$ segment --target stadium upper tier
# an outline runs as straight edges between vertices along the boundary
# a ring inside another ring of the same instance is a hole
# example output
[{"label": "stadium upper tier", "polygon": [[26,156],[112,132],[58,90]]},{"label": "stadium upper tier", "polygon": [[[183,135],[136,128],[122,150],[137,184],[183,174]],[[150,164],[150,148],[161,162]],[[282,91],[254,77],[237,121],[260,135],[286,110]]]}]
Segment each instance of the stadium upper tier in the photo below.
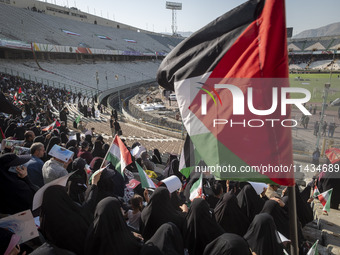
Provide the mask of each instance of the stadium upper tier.
[{"label": "stadium upper tier", "polygon": [[302,38],[296,39],[292,38],[288,39],[288,49],[290,53],[291,54],[308,53],[319,54],[323,54],[328,52],[329,50],[329,53],[333,53],[335,49],[335,51],[340,51],[340,36],[326,36],[328,37],[306,38]]},{"label": "stadium upper tier", "polygon": [[61,46],[83,47],[87,48],[111,50],[117,50],[125,52],[125,55],[133,55],[137,53],[144,54],[166,54],[174,47],[184,39],[182,38],[171,37],[158,34],[151,34],[121,28],[97,25],[50,15],[44,13],[34,12],[30,10],[22,8],[18,8],[8,5],[0,3],[0,40],[15,40],[30,43],[37,43]]},{"label": "stadium upper tier", "polygon": [[98,87],[100,91],[136,82],[154,79],[158,68],[160,64],[160,61],[134,61],[104,62],[88,63],[84,61],[81,63],[75,63],[71,61],[45,61],[39,63],[43,70],[39,69],[36,63],[32,60],[23,61],[21,60],[10,60],[0,59],[0,72],[17,75],[26,79],[37,81],[52,86],[59,87],[57,86],[66,87],[69,91],[69,86],[72,86],[71,90],[73,91],[77,88],[85,94],[89,95],[97,92],[97,75],[98,77]]}]

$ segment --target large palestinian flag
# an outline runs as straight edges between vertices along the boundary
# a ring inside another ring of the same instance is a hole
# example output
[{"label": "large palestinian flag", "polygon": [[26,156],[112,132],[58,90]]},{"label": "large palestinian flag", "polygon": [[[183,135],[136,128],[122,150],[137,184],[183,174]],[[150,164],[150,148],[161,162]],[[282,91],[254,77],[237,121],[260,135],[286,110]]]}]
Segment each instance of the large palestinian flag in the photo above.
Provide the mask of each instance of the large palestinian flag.
[{"label": "large palestinian flag", "polygon": [[[173,49],[163,61],[158,71],[157,77],[160,85],[167,89],[175,91],[178,103],[184,124],[198,153],[207,166],[215,167],[217,171],[213,172],[216,178],[225,179],[251,180],[258,182],[273,182],[283,185],[294,186],[293,169],[291,128],[286,126],[291,126],[289,106],[281,108],[281,101],[280,97],[282,88],[289,87],[288,76],[288,59],[284,0],[250,0],[218,18],[186,39]],[[218,166],[223,167],[224,171],[219,171]],[[273,97],[277,99],[276,103]]]}]

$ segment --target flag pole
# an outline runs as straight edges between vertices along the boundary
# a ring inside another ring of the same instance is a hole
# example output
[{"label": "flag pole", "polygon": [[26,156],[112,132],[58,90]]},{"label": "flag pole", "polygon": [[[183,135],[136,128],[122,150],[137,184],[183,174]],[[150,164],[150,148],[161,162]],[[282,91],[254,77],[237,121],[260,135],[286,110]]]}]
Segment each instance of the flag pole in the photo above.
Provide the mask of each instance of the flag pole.
[{"label": "flag pole", "polygon": [[100,167],[101,168],[103,168],[105,162],[111,147],[115,139],[116,135],[113,137],[113,138],[112,142],[104,158]]},{"label": "flag pole", "polygon": [[288,191],[289,211],[290,234],[291,245],[290,249],[291,251],[290,255],[297,255],[299,254],[298,249],[298,241],[297,222],[296,203],[296,191],[295,186],[290,186],[292,187],[288,187]]}]

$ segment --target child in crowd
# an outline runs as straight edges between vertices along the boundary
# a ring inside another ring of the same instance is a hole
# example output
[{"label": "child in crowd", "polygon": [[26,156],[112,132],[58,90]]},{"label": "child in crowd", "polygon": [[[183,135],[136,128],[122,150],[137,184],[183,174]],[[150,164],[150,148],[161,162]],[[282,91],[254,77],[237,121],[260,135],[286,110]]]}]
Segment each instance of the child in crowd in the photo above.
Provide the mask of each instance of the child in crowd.
[{"label": "child in crowd", "polygon": [[127,225],[133,228],[137,231],[139,231],[139,225],[141,214],[142,209],[143,205],[143,198],[139,195],[134,195],[134,197],[130,199],[130,202],[132,210],[128,210],[126,214],[126,215],[128,219]]}]

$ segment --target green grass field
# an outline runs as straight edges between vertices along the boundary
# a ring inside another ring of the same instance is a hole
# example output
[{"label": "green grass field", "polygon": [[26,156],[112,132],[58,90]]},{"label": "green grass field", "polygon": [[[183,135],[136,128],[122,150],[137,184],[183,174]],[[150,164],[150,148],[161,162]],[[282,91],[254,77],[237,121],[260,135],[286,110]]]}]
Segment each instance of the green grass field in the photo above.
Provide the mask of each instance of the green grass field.
[{"label": "green grass field", "polygon": [[[325,83],[330,83],[331,85],[328,95],[327,102],[328,104],[335,99],[340,97],[340,78],[338,78],[339,73],[333,73],[330,80],[330,74],[323,73],[319,74],[289,74],[290,80],[290,87],[298,87],[308,89],[311,93],[311,99],[307,105],[310,103],[315,103],[318,105],[322,104],[324,91]],[[291,98],[298,98],[302,96],[298,94],[291,94]],[[328,110],[337,110],[339,107],[329,107]],[[297,77],[301,77],[300,80],[297,80]],[[304,79],[303,82],[301,79]]]}]

